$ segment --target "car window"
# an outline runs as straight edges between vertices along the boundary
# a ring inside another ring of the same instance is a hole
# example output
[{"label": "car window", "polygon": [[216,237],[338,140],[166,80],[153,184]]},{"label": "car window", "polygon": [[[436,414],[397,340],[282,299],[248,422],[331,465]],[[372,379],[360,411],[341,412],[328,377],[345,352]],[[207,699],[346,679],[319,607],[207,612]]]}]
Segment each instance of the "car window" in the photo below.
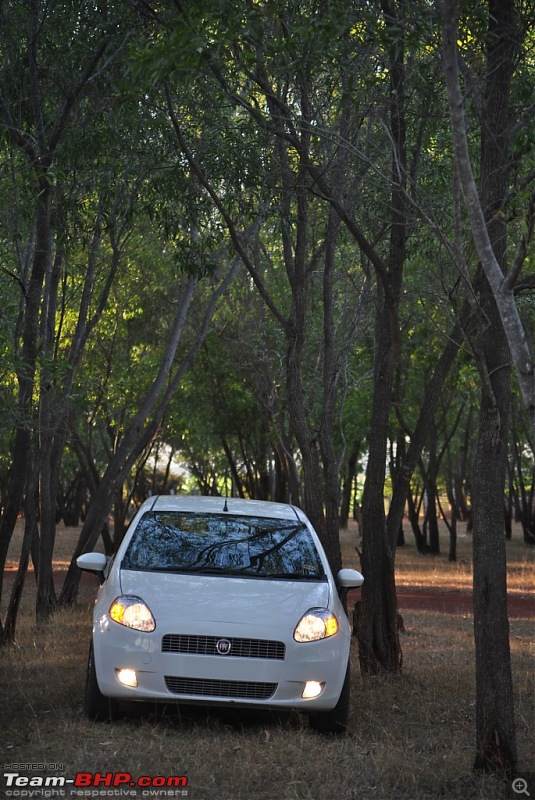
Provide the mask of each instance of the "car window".
[{"label": "car window", "polygon": [[123,569],[138,570],[188,571],[212,574],[237,574],[250,577],[325,579],[323,567],[313,540],[307,527],[297,521],[224,514],[205,514],[170,511],[166,512],[149,512],[145,514],[134,531],[121,565]]}]

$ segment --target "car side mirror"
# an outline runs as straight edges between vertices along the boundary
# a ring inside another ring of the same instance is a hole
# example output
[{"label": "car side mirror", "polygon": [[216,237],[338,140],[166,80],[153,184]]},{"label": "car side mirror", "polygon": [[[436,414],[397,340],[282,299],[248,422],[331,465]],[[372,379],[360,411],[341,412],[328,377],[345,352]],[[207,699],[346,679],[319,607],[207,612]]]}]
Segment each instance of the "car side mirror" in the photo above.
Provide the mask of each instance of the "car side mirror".
[{"label": "car side mirror", "polygon": [[354,588],[358,588],[364,583],[364,578],[362,574],[356,570],[348,568],[343,568],[337,573],[336,580],[341,601],[344,602],[350,589]]},{"label": "car side mirror", "polygon": [[89,572],[94,573],[98,579],[99,585],[103,584],[105,579],[104,572],[108,562],[108,558],[105,554],[98,552],[92,552],[83,554],[77,558],[76,562],[78,567],[83,570]]}]

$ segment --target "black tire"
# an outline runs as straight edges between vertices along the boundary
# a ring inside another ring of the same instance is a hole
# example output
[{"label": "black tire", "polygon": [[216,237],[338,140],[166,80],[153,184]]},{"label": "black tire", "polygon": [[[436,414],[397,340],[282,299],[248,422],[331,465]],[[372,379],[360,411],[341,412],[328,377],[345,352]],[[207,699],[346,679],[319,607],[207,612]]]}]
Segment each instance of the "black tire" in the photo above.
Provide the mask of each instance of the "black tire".
[{"label": "black tire", "polygon": [[325,734],[344,735],[347,730],[350,706],[350,664],[348,660],[345,678],[337,704],[332,710],[321,712],[317,712],[310,715],[309,722],[310,728],[319,733]]},{"label": "black tire", "polygon": [[110,721],[117,717],[117,702],[103,695],[98,685],[94,660],[93,646],[91,643],[89,651],[86,676],[86,682],[83,707],[84,713],[91,721]]}]

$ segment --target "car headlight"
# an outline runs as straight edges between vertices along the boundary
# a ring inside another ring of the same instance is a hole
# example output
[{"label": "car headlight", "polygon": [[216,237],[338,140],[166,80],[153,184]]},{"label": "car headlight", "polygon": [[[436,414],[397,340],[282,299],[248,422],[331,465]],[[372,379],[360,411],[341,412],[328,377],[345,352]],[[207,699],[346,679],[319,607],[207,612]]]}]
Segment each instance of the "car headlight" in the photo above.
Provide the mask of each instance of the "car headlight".
[{"label": "car headlight", "polygon": [[114,621],[127,627],[146,632],[150,632],[154,630],[156,626],[153,616],[149,608],[142,599],[136,596],[120,596],[115,599],[110,608],[109,615]]},{"label": "car headlight", "polygon": [[294,639],[299,642],[307,642],[320,640],[332,636],[338,632],[339,627],[337,618],[327,609],[317,608],[312,608],[300,620],[294,632]]}]

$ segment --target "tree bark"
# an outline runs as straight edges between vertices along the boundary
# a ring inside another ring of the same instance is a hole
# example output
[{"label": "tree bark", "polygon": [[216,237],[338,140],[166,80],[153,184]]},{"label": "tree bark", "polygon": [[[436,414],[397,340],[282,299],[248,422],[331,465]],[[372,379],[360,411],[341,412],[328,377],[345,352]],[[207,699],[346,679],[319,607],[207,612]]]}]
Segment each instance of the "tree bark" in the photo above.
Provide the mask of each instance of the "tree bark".
[{"label": "tree bark", "polygon": [[473,485],[473,554],[474,572],[473,591],[476,662],[476,754],[474,764],[476,770],[512,773],[517,761],[506,588],[506,561],[503,506],[507,452],[508,419],[511,393],[510,380],[511,356],[515,365],[525,403],[535,425],[535,378],[533,366],[514,299],[511,273],[506,277],[506,241],[507,227],[503,210],[511,167],[509,148],[509,111],[511,83],[520,36],[513,0],[489,0],[488,11],[485,100],[481,120],[481,144],[480,195],[476,188],[469,155],[457,66],[457,9],[454,0],[443,0],[443,47],[444,69],[449,102],[455,161],[473,236],[483,271],[474,286],[484,316],[479,336],[475,343],[477,360],[481,378],[481,397],[478,438]]},{"label": "tree bark", "polygon": [[[457,0],[443,0],[442,15],[444,72],[448,97],[455,161],[473,238],[481,264],[493,293],[515,368],[522,396],[535,433],[535,365],[516,302],[514,288],[527,252],[522,240],[517,251],[518,257],[507,273],[505,262],[501,262],[495,250],[495,242],[487,225],[489,209],[483,206],[479,196],[471,164],[459,77],[457,54]],[[490,0],[487,60],[487,89],[485,115],[483,122],[483,135],[488,141],[487,154],[492,150],[497,157],[503,159],[501,163],[491,159],[498,168],[498,182],[502,181],[501,175],[511,167],[508,142],[511,131],[509,124],[509,94],[515,56],[521,46],[522,35],[518,24],[513,0]],[[482,194],[495,194],[496,177],[492,171],[485,174],[485,164],[482,162],[481,188]],[[496,214],[504,213],[501,207],[505,194],[493,204],[492,211]]]},{"label": "tree bark", "polygon": [[508,416],[510,396],[510,373],[507,341],[489,284],[480,297],[491,326],[484,336],[482,368],[486,374],[482,387],[478,442],[474,468],[473,503],[473,592],[476,659],[476,755],[474,765],[476,770],[508,772],[514,769],[517,759],[507,606],[505,534],[504,526],[503,503],[507,453]]},{"label": "tree bark", "polygon": [[[33,417],[33,399],[39,342],[39,317],[43,284],[50,255],[51,224],[50,219],[53,189],[45,172],[38,175],[38,184],[41,190],[37,200],[36,223],[36,239],[30,278],[25,300],[21,367],[17,370],[18,386],[18,426],[15,437],[15,448],[11,467],[9,500],[0,527],[0,591],[2,588],[2,576],[8,549],[18,514],[22,507],[24,494],[31,486],[35,467],[35,443],[32,431]],[[33,500],[33,492],[26,496],[29,503]],[[23,556],[20,564],[24,563]]]},{"label": "tree bark", "polygon": [[365,580],[362,588],[358,632],[360,666],[363,674],[395,674],[401,672],[402,656],[397,621],[397,605],[394,570],[395,545],[399,531],[398,525],[393,543],[389,540],[384,503],[384,489],[386,473],[386,459],[394,370],[399,347],[399,331],[398,310],[408,231],[406,208],[406,159],[404,35],[403,21],[398,18],[398,8],[394,2],[383,0],[382,7],[385,22],[391,33],[389,48],[390,86],[391,90],[390,117],[392,141],[391,207],[391,227],[387,275],[379,272],[376,303],[373,397],[372,403],[370,444],[362,506],[363,520],[363,544],[361,564]]},{"label": "tree bark", "polygon": [[370,675],[401,672],[402,655],[397,624],[397,606],[394,569],[395,550],[388,539],[384,501],[384,489],[386,473],[386,453],[393,372],[394,346],[390,324],[384,324],[392,318],[391,309],[386,308],[384,294],[379,284],[376,315],[374,369],[374,386],[371,419],[371,435],[362,504],[362,533],[363,543],[361,565],[365,580],[361,590],[361,603],[358,628],[359,656],[361,672]]},{"label": "tree bark", "polygon": [[360,436],[354,441],[348,461],[345,475],[343,480],[342,491],[342,498],[340,510],[340,527],[344,529],[348,527],[348,523],[351,510],[351,496],[357,467],[357,463],[360,452],[361,443]]}]

